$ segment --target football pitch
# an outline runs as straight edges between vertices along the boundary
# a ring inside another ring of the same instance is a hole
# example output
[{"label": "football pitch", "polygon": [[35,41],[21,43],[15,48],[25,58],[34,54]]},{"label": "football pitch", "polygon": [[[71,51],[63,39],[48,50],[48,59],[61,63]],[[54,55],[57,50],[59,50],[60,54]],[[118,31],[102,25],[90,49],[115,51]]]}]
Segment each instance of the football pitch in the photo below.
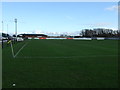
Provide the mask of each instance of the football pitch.
[{"label": "football pitch", "polygon": [[[3,58],[2,62],[3,68],[3,88],[118,88],[118,41],[116,40],[24,40],[26,41],[16,43],[12,45],[12,49],[10,45],[4,48],[3,49]],[[15,86],[12,85],[15,84]]]}]

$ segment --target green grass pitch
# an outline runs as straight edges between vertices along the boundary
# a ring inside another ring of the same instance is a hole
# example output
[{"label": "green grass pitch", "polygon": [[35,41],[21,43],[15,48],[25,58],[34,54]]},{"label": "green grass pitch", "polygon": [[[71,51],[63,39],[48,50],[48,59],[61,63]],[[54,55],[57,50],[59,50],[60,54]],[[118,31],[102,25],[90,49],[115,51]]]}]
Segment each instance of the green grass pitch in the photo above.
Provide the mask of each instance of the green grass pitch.
[{"label": "green grass pitch", "polygon": [[[3,84],[3,88],[118,88],[118,41],[116,40],[99,40],[101,41],[93,40],[89,41],[81,40],[26,40],[26,41],[13,44],[14,53],[16,54],[15,59],[12,55],[11,47],[10,46],[3,48]],[[15,86],[12,85],[15,84]]]}]

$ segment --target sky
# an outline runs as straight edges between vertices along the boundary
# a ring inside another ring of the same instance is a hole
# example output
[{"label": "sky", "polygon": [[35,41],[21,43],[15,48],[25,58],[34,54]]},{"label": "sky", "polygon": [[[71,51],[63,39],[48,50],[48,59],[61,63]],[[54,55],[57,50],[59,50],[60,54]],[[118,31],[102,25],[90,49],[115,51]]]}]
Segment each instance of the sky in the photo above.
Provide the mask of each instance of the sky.
[{"label": "sky", "polygon": [[[49,35],[57,35],[62,33],[70,35],[78,35],[81,30],[85,29],[104,28],[108,28],[117,30],[118,26],[118,12],[117,7],[118,3],[116,2],[3,2],[2,5],[2,12],[3,30],[4,32],[13,33],[15,32],[15,24],[14,19],[17,18],[18,24],[17,22],[17,27],[18,33],[43,33]],[[1,31],[2,29],[2,28],[0,29]]]}]

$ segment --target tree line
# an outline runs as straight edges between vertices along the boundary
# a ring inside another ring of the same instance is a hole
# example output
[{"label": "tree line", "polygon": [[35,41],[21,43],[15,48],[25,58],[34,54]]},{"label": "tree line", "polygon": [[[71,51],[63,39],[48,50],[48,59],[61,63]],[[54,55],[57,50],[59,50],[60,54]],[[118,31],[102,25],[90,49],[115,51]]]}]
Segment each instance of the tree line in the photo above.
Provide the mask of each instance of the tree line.
[{"label": "tree line", "polygon": [[96,29],[85,29],[80,32],[80,35],[83,37],[120,37],[120,30],[104,29],[102,28],[98,28]]}]

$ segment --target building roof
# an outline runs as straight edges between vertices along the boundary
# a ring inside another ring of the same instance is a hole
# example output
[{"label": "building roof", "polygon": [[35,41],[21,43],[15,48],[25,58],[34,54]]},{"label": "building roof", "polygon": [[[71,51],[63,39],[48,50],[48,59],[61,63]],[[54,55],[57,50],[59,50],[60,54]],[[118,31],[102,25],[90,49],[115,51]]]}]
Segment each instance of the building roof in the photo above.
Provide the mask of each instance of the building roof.
[{"label": "building roof", "polygon": [[25,36],[36,36],[34,37],[38,36],[42,36],[47,37],[47,35],[43,34],[20,34],[17,36],[22,36],[20,35]]}]

